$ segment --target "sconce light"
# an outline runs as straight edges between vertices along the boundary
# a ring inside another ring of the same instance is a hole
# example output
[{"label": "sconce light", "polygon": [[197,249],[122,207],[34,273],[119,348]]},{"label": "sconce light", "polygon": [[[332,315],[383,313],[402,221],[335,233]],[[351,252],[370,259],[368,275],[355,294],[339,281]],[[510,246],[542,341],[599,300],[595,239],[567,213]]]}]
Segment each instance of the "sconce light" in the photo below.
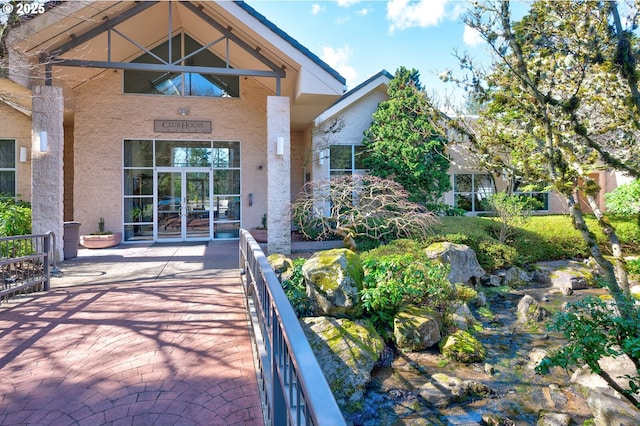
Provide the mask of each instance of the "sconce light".
[{"label": "sconce light", "polygon": [[279,156],[283,156],[284,154],[284,137],[280,136],[277,137],[276,150],[276,155]]},{"label": "sconce light", "polygon": [[20,147],[19,154],[19,162],[22,163],[26,163],[28,159],[28,151],[26,147]]},{"label": "sconce light", "polygon": [[252,206],[253,204],[253,193],[249,193],[248,196],[248,202],[249,206]]},{"label": "sconce light", "polygon": [[42,152],[47,152],[48,150],[48,135],[46,131],[39,131],[38,135],[39,139],[39,151]]},{"label": "sconce light", "polygon": [[319,152],[318,157],[318,162],[321,166],[322,165],[324,164],[324,150],[323,150]]},{"label": "sconce light", "polygon": [[176,111],[182,116],[190,115],[189,114],[190,112],[188,108],[180,108]]}]

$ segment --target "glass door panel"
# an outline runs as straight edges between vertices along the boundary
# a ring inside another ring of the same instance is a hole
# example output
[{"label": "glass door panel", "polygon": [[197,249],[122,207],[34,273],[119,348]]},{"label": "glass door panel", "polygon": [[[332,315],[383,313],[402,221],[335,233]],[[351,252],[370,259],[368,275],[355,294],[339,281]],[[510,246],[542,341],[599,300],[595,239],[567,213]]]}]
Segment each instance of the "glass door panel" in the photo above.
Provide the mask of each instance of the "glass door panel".
[{"label": "glass door panel", "polygon": [[185,199],[187,200],[186,213],[186,238],[208,239],[210,237],[211,219],[210,176],[210,172],[185,172],[185,192],[186,190]]},{"label": "glass door panel", "polygon": [[157,237],[159,241],[165,239],[174,240],[182,239],[183,218],[182,193],[183,184],[182,179],[182,171],[176,172],[157,172]]}]

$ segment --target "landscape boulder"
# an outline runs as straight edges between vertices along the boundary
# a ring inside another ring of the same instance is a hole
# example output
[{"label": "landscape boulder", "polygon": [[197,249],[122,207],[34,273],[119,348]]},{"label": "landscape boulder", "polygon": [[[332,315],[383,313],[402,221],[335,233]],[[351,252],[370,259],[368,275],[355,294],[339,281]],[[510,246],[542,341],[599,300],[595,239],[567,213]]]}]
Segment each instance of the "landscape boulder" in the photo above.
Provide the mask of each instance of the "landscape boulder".
[{"label": "landscape boulder", "polygon": [[519,288],[527,286],[533,280],[533,275],[522,269],[514,266],[507,269],[504,273],[502,280],[502,285],[505,285],[511,288]]},{"label": "landscape boulder", "polygon": [[314,316],[357,317],[363,312],[359,299],[359,292],[362,288],[363,270],[359,256],[351,250],[345,249],[334,249],[317,252],[301,266],[307,292],[312,302]]},{"label": "landscape boulder", "polygon": [[344,412],[349,413],[354,411],[362,401],[366,385],[370,380],[371,371],[383,352],[386,345],[373,326],[367,321],[357,321],[328,317],[310,317],[301,319],[302,327],[327,381],[332,390],[338,404]]},{"label": "landscape boulder", "polygon": [[439,242],[432,244],[426,248],[426,253],[429,258],[433,260],[437,260],[446,265],[450,265],[450,271],[448,277],[449,282],[453,284],[460,283],[473,286],[477,283],[480,283],[480,279],[487,274],[477,261],[476,253],[469,247],[465,245],[448,242]]},{"label": "landscape boulder", "polygon": [[275,253],[268,256],[267,259],[272,269],[275,273],[281,283],[291,278],[293,270],[293,264],[290,258],[287,257],[283,254],[279,254]]},{"label": "landscape boulder", "polygon": [[461,330],[457,331],[441,340],[440,345],[440,351],[444,357],[453,360],[464,363],[471,363],[483,361],[486,355],[486,350],[482,344],[468,332]]},{"label": "landscape boulder", "polygon": [[570,295],[576,290],[586,289],[595,286],[596,278],[596,274],[594,271],[594,267],[587,263],[570,260],[562,260],[558,261],[543,262],[536,264],[539,275],[545,276],[544,281],[549,283],[552,287],[558,290],[565,295]]},{"label": "landscape boulder", "polygon": [[431,309],[423,307],[410,306],[397,313],[394,317],[394,336],[396,345],[400,350],[417,351],[421,351],[430,347],[436,344],[440,341],[441,335],[439,322],[440,322],[439,316]]},{"label": "landscape boulder", "polygon": [[536,323],[545,320],[548,316],[548,312],[543,308],[539,304],[532,296],[525,294],[521,299],[518,304],[517,309],[517,322],[520,324],[532,323]]}]

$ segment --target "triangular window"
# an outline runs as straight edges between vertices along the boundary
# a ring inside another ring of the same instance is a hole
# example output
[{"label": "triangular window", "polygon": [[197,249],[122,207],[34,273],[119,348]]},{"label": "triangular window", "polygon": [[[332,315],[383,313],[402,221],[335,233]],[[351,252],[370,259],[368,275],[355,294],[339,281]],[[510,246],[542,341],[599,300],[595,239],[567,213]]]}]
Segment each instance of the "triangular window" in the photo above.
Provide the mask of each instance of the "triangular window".
[{"label": "triangular window", "polygon": [[[124,93],[135,93],[186,96],[221,97],[239,97],[239,75],[220,75],[196,73],[161,72],[130,70],[124,70]],[[133,60],[132,63],[156,64],[163,64],[158,58],[169,63],[174,62],[179,58],[185,58],[178,65],[202,67],[229,68],[225,61],[206,48],[191,56],[189,55],[201,49],[202,45],[186,34],[178,34],[171,39],[171,60],[169,56],[169,42],[165,42],[152,49],[150,53],[145,53]]]}]

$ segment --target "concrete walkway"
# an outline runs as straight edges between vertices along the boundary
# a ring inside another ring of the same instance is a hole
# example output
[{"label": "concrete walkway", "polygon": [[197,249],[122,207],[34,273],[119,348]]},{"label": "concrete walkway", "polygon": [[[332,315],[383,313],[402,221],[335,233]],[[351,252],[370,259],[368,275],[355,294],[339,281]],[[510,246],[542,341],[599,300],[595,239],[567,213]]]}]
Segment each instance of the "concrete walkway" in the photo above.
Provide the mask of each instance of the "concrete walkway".
[{"label": "concrete walkway", "polygon": [[79,251],[79,257],[58,265],[63,275],[52,279],[51,291],[0,305],[0,424],[79,425],[264,425],[238,268],[238,242],[231,241],[196,244],[120,246],[112,249]]}]

